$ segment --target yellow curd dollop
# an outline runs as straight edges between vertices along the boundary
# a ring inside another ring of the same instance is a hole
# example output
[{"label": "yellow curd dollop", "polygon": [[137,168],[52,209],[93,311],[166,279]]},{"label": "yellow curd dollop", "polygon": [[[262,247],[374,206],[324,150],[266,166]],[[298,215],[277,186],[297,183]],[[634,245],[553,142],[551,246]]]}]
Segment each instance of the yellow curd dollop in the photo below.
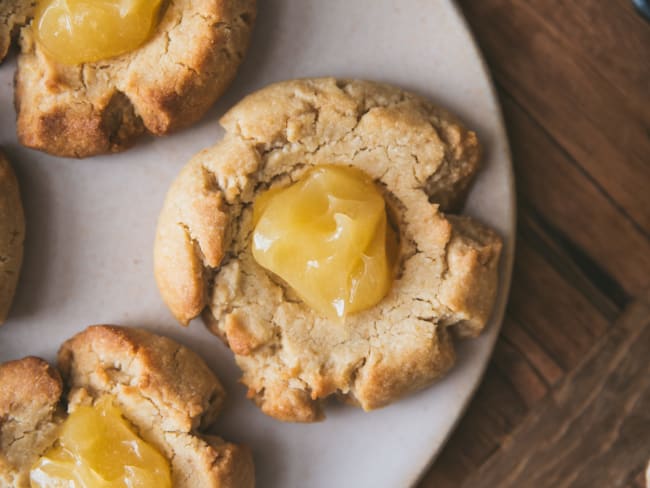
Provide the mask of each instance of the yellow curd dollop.
[{"label": "yellow curd dollop", "polygon": [[34,22],[36,38],[46,53],[56,61],[66,64],[77,64],[110,58],[133,50],[141,45],[150,37],[158,22],[162,0],[40,0],[37,6]]},{"label": "yellow curd dollop", "polygon": [[397,235],[389,223],[384,198],[372,180],[359,170],[341,166],[326,165],[313,168],[299,181],[286,188],[269,190],[258,197],[254,203],[253,220],[252,253],[258,263],[284,280],[312,308],[330,318],[338,318],[367,309],[378,303],[387,293],[391,285],[397,253]]},{"label": "yellow curd dollop", "polygon": [[103,397],[93,406],[81,406],[71,413],[62,425],[56,444],[39,459],[30,472],[30,480],[32,488],[172,488],[169,463],[161,453],[140,438],[109,397]]}]

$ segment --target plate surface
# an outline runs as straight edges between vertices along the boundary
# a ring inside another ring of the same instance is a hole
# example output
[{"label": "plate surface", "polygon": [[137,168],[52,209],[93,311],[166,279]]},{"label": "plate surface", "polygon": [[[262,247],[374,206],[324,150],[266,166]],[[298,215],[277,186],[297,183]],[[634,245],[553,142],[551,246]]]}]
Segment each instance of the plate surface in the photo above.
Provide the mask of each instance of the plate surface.
[{"label": "plate surface", "polygon": [[[80,161],[55,158],[20,147],[16,141],[12,87],[15,59],[9,59],[0,68],[0,141],[13,162],[21,183],[28,227],[24,269],[9,322],[0,329],[0,362],[32,354],[52,360],[60,343],[89,324],[108,323],[142,326],[171,336],[200,353],[219,374],[231,395],[216,430],[228,439],[249,444],[254,450],[259,487],[402,487],[414,483],[447,438],[480,379],[497,336],[507,296],[514,244],[514,190],[507,142],[496,98],[477,50],[456,7],[448,0],[355,0],[260,0],[258,22],[250,51],[233,86],[201,124],[166,139],[147,139],[126,153]],[[325,75],[371,79],[391,83],[422,94],[455,112],[476,131],[486,149],[485,164],[467,203],[466,212],[497,228],[506,241],[501,268],[501,285],[493,318],[486,332],[477,340],[460,343],[457,364],[449,375],[435,386],[384,409],[366,414],[355,408],[332,404],[327,408],[328,420],[316,425],[289,425],[267,418],[244,398],[244,388],[237,383],[238,371],[228,350],[196,320],[187,330],[176,325],[159,297],[152,274],[152,245],[157,216],[167,188],[185,162],[199,150],[215,143],[223,135],[216,119],[244,95],[280,79]]]}]

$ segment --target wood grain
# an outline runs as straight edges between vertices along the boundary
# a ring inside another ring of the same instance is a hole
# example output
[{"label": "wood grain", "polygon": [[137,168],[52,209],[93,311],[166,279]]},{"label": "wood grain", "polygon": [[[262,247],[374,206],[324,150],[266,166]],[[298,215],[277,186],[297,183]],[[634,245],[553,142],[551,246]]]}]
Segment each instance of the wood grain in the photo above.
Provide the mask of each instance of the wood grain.
[{"label": "wood grain", "polygon": [[[464,0],[460,2],[492,68],[495,79],[531,116],[585,172],[585,177],[592,180],[620,209],[621,215],[629,217],[639,229],[647,235],[650,229],[650,193],[647,186],[650,176],[648,157],[650,153],[650,128],[646,111],[638,107],[647,106],[648,88],[636,98],[626,96],[625,91],[601,74],[609,68],[606,64],[600,65],[586,52],[564,35],[545,17],[541,6],[546,3],[557,9],[557,2],[528,2],[520,0],[490,0],[482,1]],[[631,54],[636,63],[647,66],[647,47],[650,42],[650,33],[644,24],[637,29],[642,40],[640,50]],[[610,16],[617,16],[620,9],[611,2],[588,0],[570,5],[565,2],[561,12],[581,9],[587,4],[608,4]],[[606,18],[590,27],[598,31]]]},{"label": "wood grain", "polygon": [[517,188],[518,226],[516,257],[511,295],[503,327],[485,378],[454,434],[420,484],[420,488],[497,487],[645,487],[650,444],[650,25],[635,14],[630,1],[458,0],[494,76],[511,143]]},{"label": "wood grain", "polygon": [[575,247],[581,249],[589,258],[603,267],[603,271],[620,284],[627,293],[633,294],[650,286],[650,241],[629,218],[621,215],[617,207],[590,179],[586,178],[583,171],[525,111],[506,92],[502,92],[501,100],[509,132],[515,168],[517,187],[520,203],[531,206],[551,226]]},{"label": "wood grain", "polygon": [[553,392],[550,396],[530,413],[501,451],[468,478],[465,484],[475,487],[534,487],[621,486],[630,481],[630,474],[642,468],[650,455],[650,364],[647,357],[650,344],[650,295],[634,303],[591,351],[588,357]]},{"label": "wood grain", "polygon": [[563,369],[567,370],[574,366],[584,353],[603,332],[608,324],[607,319],[589,301],[585,296],[569,282],[562,278],[561,274],[550,266],[549,262],[525,240],[520,231],[513,280],[513,285],[509,304],[508,313],[524,327],[546,350]]},{"label": "wood grain", "polygon": [[[544,18],[547,24],[576,52],[585,58],[609,83],[632,101],[648,96],[650,73],[650,63],[639,62],[643,57],[648,55],[648,43],[650,36],[646,28],[645,22],[633,9],[629,0],[601,1],[582,1],[580,7],[576,9],[571,0],[565,0],[558,2],[530,2],[536,14]],[[639,111],[646,123],[650,120],[650,104],[632,104],[635,109]],[[604,65],[608,69],[599,69]]]}]

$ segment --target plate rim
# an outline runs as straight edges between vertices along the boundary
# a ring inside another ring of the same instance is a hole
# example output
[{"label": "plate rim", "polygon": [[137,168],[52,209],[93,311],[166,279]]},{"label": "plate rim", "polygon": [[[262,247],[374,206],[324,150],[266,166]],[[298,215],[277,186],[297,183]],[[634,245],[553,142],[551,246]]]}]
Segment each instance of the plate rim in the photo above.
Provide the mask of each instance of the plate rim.
[{"label": "plate rim", "polygon": [[435,462],[463,417],[483,380],[489,363],[494,353],[494,349],[502,327],[509,298],[515,253],[517,222],[516,189],[511,149],[502,109],[491,73],[473,32],[456,0],[447,0],[452,14],[464,29],[475,58],[479,61],[479,68],[488,84],[489,95],[494,103],[498,124],[495,128],[495,132],[503,145],[503,152],[506,159],[506,179],[509,191],[508,204],[510,211],[509,234],[504,236],[504,245],[501,257],[499,284],[497,291],[497,298],[488,323],[488,327],[495,328],[489,340],[488,351],[480,368],[479,373],[463,399],[461,407],[456,411],[453,421],[449,423],[440,443],[433,444],[430,455],[423,465],[418,466],[408,486],[415,487],[424,477]]},{"label": "plate rim", "polygon": [[[493,104],[495,122],[490,131],[500,149],[492,157],[498,160],[500,169],[504,175],[504,188],[509,194],[503,197],[509,219],[502,221],[508,232],[502,234],[504,245],[501,257],[499,283],[494,308],[483,337],[487,339],[482,347],[481,359],[476,366],[471,382],[463,391],[456,406],[442,430],[442,436],[431,436],[418,451],[418,457],[400,469],[400,482],[407,486],[414,486],[424,477],[443,449],[463,416],[483,379],[494,349],[503,321],[508,300],[513,268],[516,233],[516,192],[512,157],[502,110],[490,72],[474,36],[456,0],[448,0],[439,4],[449,13],[450,20],[455,23],[454,28],[459,30],[459,37],[464,39],[463,45],[472,59],[470,64],[477,68],[476,78],[485,80],[487,84],[484,97]],[[125,325],[150,328],[150,324],[134,324],[132,320],[116,322]],[[159,333],[172,337],[182,334],[175,329],[172,335],[162,327]],[[3,141],[11,146],[14,141]],[[190,343],[189,335],[184,344]],[[229,389],[229,395],[234,396]],[[222,373],[218,373],[221,379]]]}]

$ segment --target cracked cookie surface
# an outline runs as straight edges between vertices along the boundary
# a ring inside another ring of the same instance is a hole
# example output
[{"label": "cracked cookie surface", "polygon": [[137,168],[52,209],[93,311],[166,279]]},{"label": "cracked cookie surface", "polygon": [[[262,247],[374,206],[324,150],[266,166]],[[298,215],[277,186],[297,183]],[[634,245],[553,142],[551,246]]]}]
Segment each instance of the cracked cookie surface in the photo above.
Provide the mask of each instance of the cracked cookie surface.
[{"label": "cracked cookie surface", "polygon": [[[391,86],[361,81],[314,79],[278,83],[246,97],[220,120],[227,132],[221,143],[198,154],[187,164],[170,188],[159,221],[154,252],[155,275],[163,298],[176,318],[184,324],[201,313],[208,327],[232,348],[250,396],[266,414],[288,421],[313,421],[322,418],[322,400],[332,394],[369,410],[386,405],[408,393],[423,388],[445,373],[455,361],[452,335],[468,337],[477,336],[486,324],[495,299],[501,240],[492,230],[468,217],[445,215],[461,202],[479,165],[480,149],[475,133],[465,129],[452,115],[421,98]],[[324,318],[305,305],[286,284],[260,267],[251,255],[252,205],[256,195],[270,187],[286,187],[312,167],[321,164],[350,165],[365,171],[380,187],[400,234],[399,273],[386,297],[374,307],[338,321]]]},{"label": "cracked cookie surface", "polygon": [[[31,25],[25,25],[20,31],[21,51],[18,57],[15,98],[18,138],[22,144],[56,155],[70,157],[84,157],[127,149],[143,133],[163,135],[192,124],[201,118],[231,82],[247,48],[256,14],[255,0],[169,0],[156,30],[150,39],[136,50],[110,59],[71,66],[56,63],[46,56],[35,41]],[[0,8],[0,47],[7,43],[12,30],[27,23],[32,15],[34,2],[10,0]]]},{"label": "cracked cookie surface", "polygon": [[5,321],[13,299],[22,263],[25,232],[24,216],[17,179],[9,163],[0,150],[0,325]]},{"label": "cracked cookie surface", "polygon": [[55,441],[58,427],[64,418],[64,411],[60,403],[63,388],[63,384],[59,373],[42,359],[33,357],[27,357],[22,359],[0,364],[0,488],[26,488],[30,486],[29,477],[29,470],[36,461]]},{"label": "cracked cookie surface", "polygon": [[[59,349],[58,364],[67,394],[62,398],[62,384],[56,372],[40,359],[28,358],[0,366],[0,424],[4,457],[0,457],[0,486],[29,487],[29,471],[33,463],[52,444],[55,434],[50,433],[65,416],[60,406],[64,400],[70,412],[78,406],[91,404],[105,394],[111,395],[123,414],[137,430],[140,437],[154,446],[170,461],[173,486],[177,488],[212,487],[254,487],[254,472],[251,454],[247,448],[226,442],[218,437],[204,433],[214,422],[223,404],[225,393],[217,378],[196,354],[172,340],[140,329],[114,326],[92,326],[67,341]],[[19,458],[13,449],[4,450],[5,444],[17,443],[19,429],[27,431],[29,425],[38,425],[35,431],[42,442],[22,441],[22,453]],[[26,368],[25,363],[36,361],[52,375],[46,395],[40,394],[42,381],[35,381],[34,368]],[[23,384],[21,392],[12,403],[14,411],[3,410],[3,399],[9,395],[11,383]],[[15,410],[25,412],[24,416],[39,421],[29,423],[16,416]],[[8,479],[23,480],[14,484],[1,484]],[[41,435],[42,426],[47,427]],[[43,397],[42,401],[32,400]]]},{"label": "cracked cookie surface", "polygon": [[36,5],[36,0],[2,0],[0,3],[0,63],[5,58],[9,50],[13,36],[16,30],[25,25],[32,16]]}]

